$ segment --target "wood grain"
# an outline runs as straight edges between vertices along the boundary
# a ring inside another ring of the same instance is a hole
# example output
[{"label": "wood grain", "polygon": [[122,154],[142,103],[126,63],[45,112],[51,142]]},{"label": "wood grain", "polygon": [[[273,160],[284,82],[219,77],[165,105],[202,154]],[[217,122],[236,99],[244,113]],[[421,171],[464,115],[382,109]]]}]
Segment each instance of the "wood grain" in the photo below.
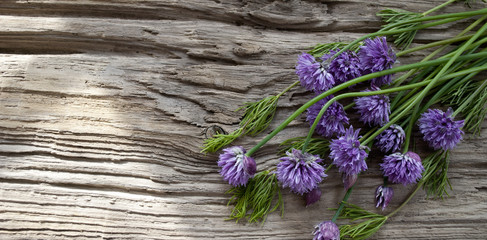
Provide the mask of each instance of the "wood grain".
[{"label": "wood grain", "polygon": [[[285,215],[271,214],[264,225],[224,221],[230,212],[225,191],[230,188],[219,176],[216,164],[217,154],[204,155],[199,152],[204,138],[201,131],[215,123],[228,131],[236,129],[241,113],[233,111],[244,102],[253,101],[277,92],[296,80],[293,69],[297,55],[317,43],[352,40],[365,33],[377,30],[381,23],[374,13],[389,6],[422,12],[443,1],[366,1],[362,0],[332,1],[240,1],[100,0],[2,0],[0,4],[0,141],[0,239],[310,239],[314,224],[332,217],[333,212],[326,209],[335,207],[344,194],[338,173],[333,169],[321,186],[325,197],[317,204],[305,209],[303,199],[284,190]],[[449,174],[453,188],[451,196],[443,201],[428,199],[421,192],[403,211],[388,222],[373,239],[487,239],[487,162],[487,124],[483,125],[480,137],[465,140],[452,154]],[[368,171],[361,178],[350,202],[374,211],[373,192],[380,182],[379,155],[371,157]],[[307,133],[307,125],[301,117],[256,154],[259,169],[268,169],[278,162],[274,151],[280,141]],[[294,89],[281,99],[274,127],[300,105],[313,96],[301,89]],[[434,29],[427,33],[419,33],[416,45],[451,35],[464,27],[460,24]],[[397,186],[390,210],[399,205],[411,189]],[[236,144],[252,147],[261,137],[239,139]],[[442,12],[454,12],[467,7],[456,3]],[[415,55],[400,61],[413,61]]]}]

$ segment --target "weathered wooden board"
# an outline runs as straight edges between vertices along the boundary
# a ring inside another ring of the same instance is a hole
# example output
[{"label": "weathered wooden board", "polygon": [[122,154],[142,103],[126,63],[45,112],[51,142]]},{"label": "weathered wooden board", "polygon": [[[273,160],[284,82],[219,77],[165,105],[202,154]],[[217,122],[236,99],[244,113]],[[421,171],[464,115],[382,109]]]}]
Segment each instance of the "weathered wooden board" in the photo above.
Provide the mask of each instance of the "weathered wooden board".
[{"label": "weathered wooden board", "polygon": [[[286,215],[271,214],[264,225],[225,221],[231,208],[225,205],[229,197],[223,193],[230,188],[219,176],[216,164],[217,154],[204,155],[199,153],[204,136],[200,133],[208,126],[216,124],[231,132],[236,126],[241,113],[233,111],[242,104],[277,92],[296,80],[293,69],[297,55],[314,44],[341,40],[347,41],[377,29],[381,23],[374,13],[388,6],[423,11],[443,1],[369,1],[365,0],[331,1],[290,1],[130,0],[18,0],[1,0],[0,9],[0,239],[237,239],[310,239],[314,224],[330,218],[333,212],[326,209],[336,207],[344,194],[337,171],[332,171],[321,186],[325,197],[317,204],[305,209],[302,199],[284,190]],[[487,233],[487,129],[485,124],[480,138],[466,140],[452,153],[450,175],[453,188],[451,197],[442,201],[427,199],[421,193],[399,214],[390,220],[374,238],[379,239],[487,239]],[[351,201],[373,211],[373,192],[381,180],[378,166],[379,156],[371,156],[368,172],[362,175]],[[260,169],[270,168],[278,162],[274,151],[279,141],[307,133],[307,124],[300,118],[255,155]],[[275,125],[312,95],[296,88],[280,101]],[[418,36],[418,45],[464,29],[462,25],[451,25],[448,32],[440,28]],[[397,186],[391,210],[408,195],[409,188]],[[259,137],[242,139],[236,143],[250,147],[258,141]],[[456,4],[443,12],[453,12],[466,7]]]}]

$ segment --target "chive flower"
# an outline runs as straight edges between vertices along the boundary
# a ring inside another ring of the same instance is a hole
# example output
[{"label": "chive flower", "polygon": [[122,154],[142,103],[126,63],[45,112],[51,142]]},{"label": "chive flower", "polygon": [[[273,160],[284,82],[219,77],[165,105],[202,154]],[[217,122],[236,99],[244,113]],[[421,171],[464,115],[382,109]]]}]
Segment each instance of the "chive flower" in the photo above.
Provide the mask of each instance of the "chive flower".
[{"label": "chive flower", "polygon": [[[364,44],[360,48],[359,52],[359,56],[361,67],[364,71],[363,75],[390,69],[396,61],[396,56],[392,48],[387,44],[386,37],[378,37],[374,39],[368,39],[364,40]],[[375,78],[371,80],[372,84],[379,87],[385,84],[390,84],[392,81],[392,75],[386,75],[381,77]]]},{"label": "chive flower", "polygon": [[380,185],[382,186],[378,186],[375,193],[376,204],[376,208],[381,207],[381,208],[383,212],[391,200],[393,196],[394,193],[393,188],[389,187],[387,187]]},{"label": "chive flower", "polygon": [[316,60],[313,56],[307,53],[302,53],[298,58],[296,69],[296,73],[298,76],[302,86],[308,90],[312,90],[316,92],[322,92],[327,90],[331,88],[335,85],[335,81],[332,74],[328,70],[328,64],[326,61],[320,62]]},{"label": "chive flower", "polygon": [[[323,115],[316,127],[315,132],[320,135],[326,137],[330,137],[336,134],[342,134],[346,131],[344,125],[349,125],[349,120],[342,105],[336,101],[329,106]],[[334,96],[332,95],[319,101],[307,109],[307,115],[306,119],[311,126],[324,105]]]},{"label": "chive flower", "polygon": [[319,224],[315,226],[315,229],[313,233],[314,235],[313,240],[339,240],[340,238],[340,231],[338,227],[334,222],[330,221],[324,221]]},{"label": "chive flower", "polygon": [[[381,126],[389,121],[390,107],[390,103],[388,95],[370,95],[372,96],[367,96],[355,98],[354,101],[356,106],[355,107],[360,115],[360,121],[370,125],[377,125]],[[373,86],[372,85],[371,90],[376,91],[381,90],[377,87]],[[369,92],[368,88],[365,92]]]},{"label": "chive flower", "polygon": [[436,150],[442,149],[446,151],[446,150],[453,149],[462,139],[462,134],[465,134],[461,129],[464,124],[464,120],[454,121],[452,115],[453,111],[450,107],[446,112],[444,112],[438,109],[429,109],[421,115],[421,117],[418,121],[420,131],[423,135],[423,139],[429,144],[429,146]]},{"label": "chive flower", "polygon": [[383,172],[384,176],[388,177],[388,180],[395,183],[406,185],[416,183],[422,176],[422,172],[425,171],[420,158],[415,152],[407,152],[406,154],[398,153],[394,153],[383,158],[383,163],[380,164],[380,167]]},{"label": "chive flower", "polygon": [[330,149],[330,157],[333,161],[333,164],[338,167],[340,172],[346,175],[356,175],[362,171],[367,170],[367,165],[365,159],[368,155],[365,150],[367,147],[360,145],[359,138],[358,134],[359,134],[360,129],[354,131],[351,125],[350,128],[346,130],[344,134],[337,139],[333,139],[330,143],[329,147]]},{"label": "chive flower", "polygon": [[317,187],[324,177],[326,177],[325,170],[323,166],[319,164],[323,160],[317,155],[313,155],[293,148],[291,151],[286,152],[286,157],[280,158],[280,162],[277,166],[277,180],[281,183],[283,188],[289,187],[292,192],[302,195],[311,191]]},{"label": "chive flower", "polygon": [[385,153],[390,152],[395,152],[400,150],[405,139],[405,133],[401,126],[394,124],[392,124],[389,128],[384,131],[377,136],[375,144],[381,151]]},{"label": "chive flower", "polygon": [[[329,66],[329,70],[333,75],[337,84],[340,84],[356,78],[362,76],[362,70],[359,59],[356,53],[349,51],[345,51],[331,61]],[[336,51],[330,51],[330,56],[336,54],[339,49]]]},{"label": "chive flower", "polygon": [[256,163],[254,159],[250,157],[245,155],[246,151],[243,147],[239,146],[234,146],[224,149],[223,148],[223,153],[219,155],[218,167],[221,167],[220,173],[225,181],[234,186],[245,186],[250,178],[256,173]]}]

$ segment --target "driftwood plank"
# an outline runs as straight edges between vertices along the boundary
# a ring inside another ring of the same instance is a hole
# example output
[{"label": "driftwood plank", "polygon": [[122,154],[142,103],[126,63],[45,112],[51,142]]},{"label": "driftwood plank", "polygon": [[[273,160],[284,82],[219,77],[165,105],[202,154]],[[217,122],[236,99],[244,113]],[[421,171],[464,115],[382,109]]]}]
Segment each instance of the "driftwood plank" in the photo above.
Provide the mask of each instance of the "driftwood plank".
[{"label": "driftwood plank", "polygon": [[[376,30],[381,25],[374,13],[388,6],[422,12],[443,1],[368,1],[360,0],[338,1],[197,1],[69,0],[2,0],[0,6],[0,145],[0,239],[208,239],[310,239],[314,224],[330,218],[333,213],[326,209],[335,207],[344,194],[338,174],[332,171],[322,185],[325,197],[317,204],[306,209],[301,198],[284,190],[285,215],[271,214],[264,225],[225,221],[231,208],[225,205],[229,196],[223,193],[230,188],[219,177],[215,154],[204,155],[199,153],[204,136],[200,133],[207,127],[216,124],[228,131],[235,129],[242,113],[233,111],[244,102],[253,101],[277,92],[296,80],[293,68],[297,55],[317,43],[352,40],[364,33]],[[373,239],[487,239],[487,177],[485,158],[487,151],[487,125],[484,124],[480,137],[465,140],[452,154],[449,174],[453,187],[452,196],[442,201],[428,199],[422,194],[417,195],[406,209],[389,221]],[[369,170],[362,177],[350,201],[374,211],[373,192],[381,180],[378,166],[379,156],[371,156]],[[278,162],[274,152],[280,140],[307,134],[307,124],[300,118],[255,155],[260,169],[269,169]],[[312,96],[301,89],[295,89],[279,102],[280,109],[271,128]],[[418,35],[417,45],[463,30],[462,25],[451,25]],[[398,206],[410,189],[398,186],[391,208]],[[236,143],[251,147],[258,139],[243,138]],[[456,4],[443,12],[453,12],[467,7]],[[401,60],[401,62],[414,61],[416,55]]]}]

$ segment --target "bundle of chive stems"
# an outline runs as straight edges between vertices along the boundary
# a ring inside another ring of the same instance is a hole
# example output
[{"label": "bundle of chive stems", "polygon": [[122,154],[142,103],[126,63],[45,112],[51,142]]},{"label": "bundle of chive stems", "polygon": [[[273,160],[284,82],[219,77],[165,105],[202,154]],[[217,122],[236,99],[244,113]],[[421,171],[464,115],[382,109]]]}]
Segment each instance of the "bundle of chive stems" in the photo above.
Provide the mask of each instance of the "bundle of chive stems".
[{"label": "bundle of chive stems", "polygon": [[[299,137],[286,140],[281,145],[279,155],[297,148],[327,160],[330,152],[330,138],[315,137],[315,129],[321,116],[334,102],[344,99],[383,94],[390,94],[390,121],[379,126],[362,128],[360,142],[369,151],[375,138],[394,124],[402,126],[405,132],[404,153],[413,147],[412,133],[417,125],[418,119],[429,109],[436,106],[453,108],[455,118],[463,119],[462,129],[465,133],[478,134],[487,112],[487,84],[485,70],[487,70],[487,8],[447,14],[433,14],[438,10],[446,7],[451,4],[470,4],[471,1],[450,0],[423,13],[415,13],[403,10],[386,9],[377,14],[385,23],[379,31],[361,37],[350,43],[341,42],[318,44],[307,53],[316,58],[328,55],[332,59],[347,51],[358,52],[365,40],[383,37],[393,41],[396,48],[402,50],[394,54],[399,58],[418,51],[429,51],[428,55],[418,62],[404,65],[396,64],[392,67],[378,72],[373,72],[342,83],[318,94],[298,109],[256,145],[244,154],[249,157],[290,123],[312,106],[321,100],[327,98],[327,103],[323,106],[306,137]],[[448,190],[451,186],[447,176],[450,149],[436,149],[423,157],[421,161],[424,170],[414,189],[406,200],[396,209],[387,215],[368,211],[347,201],[353,190],[353,186],[349,187],[332,220],[341,219],[349,219],[350,223],[339,226],[341,239],[365,239],[373,235],[391,217],[401,210],[414,196],[420,189],[424,189],[429,197],[442,198],[448,195]],[[246,184],[234,186],[228,191],[232,196],[229,203],[234,206],[229,218],[236,220],[246,219],[250,222],[264,221],[268,214],[277,210],[283,211],[281,185],[276,176],[276,171],[264,170],[251,175]],[[230,133],[219,133],[205,140],[202,152],[209,153],[216,152],[242,136],[256,136],[269,126],[275,114],[279,98],[287,92],[300,85],[298,80],[276,95],[267,97],[257,102],[246,103],[242,108],[245,112],[238,128]],[[432,27],[458,22],[469,25],[454,37],[436,41],[414,47],[410,47],[418,31],[426,31]],[[358,88],[348,87],[392,74],[394,78],[391,83],[378,90],[362,91]],[[315,233],[315,239],[330,239],[322,236],[318,238]],[[332,168],[334,164],[330,164],[325,172]],[[344,109],[353,108],[353,103]]]}]

